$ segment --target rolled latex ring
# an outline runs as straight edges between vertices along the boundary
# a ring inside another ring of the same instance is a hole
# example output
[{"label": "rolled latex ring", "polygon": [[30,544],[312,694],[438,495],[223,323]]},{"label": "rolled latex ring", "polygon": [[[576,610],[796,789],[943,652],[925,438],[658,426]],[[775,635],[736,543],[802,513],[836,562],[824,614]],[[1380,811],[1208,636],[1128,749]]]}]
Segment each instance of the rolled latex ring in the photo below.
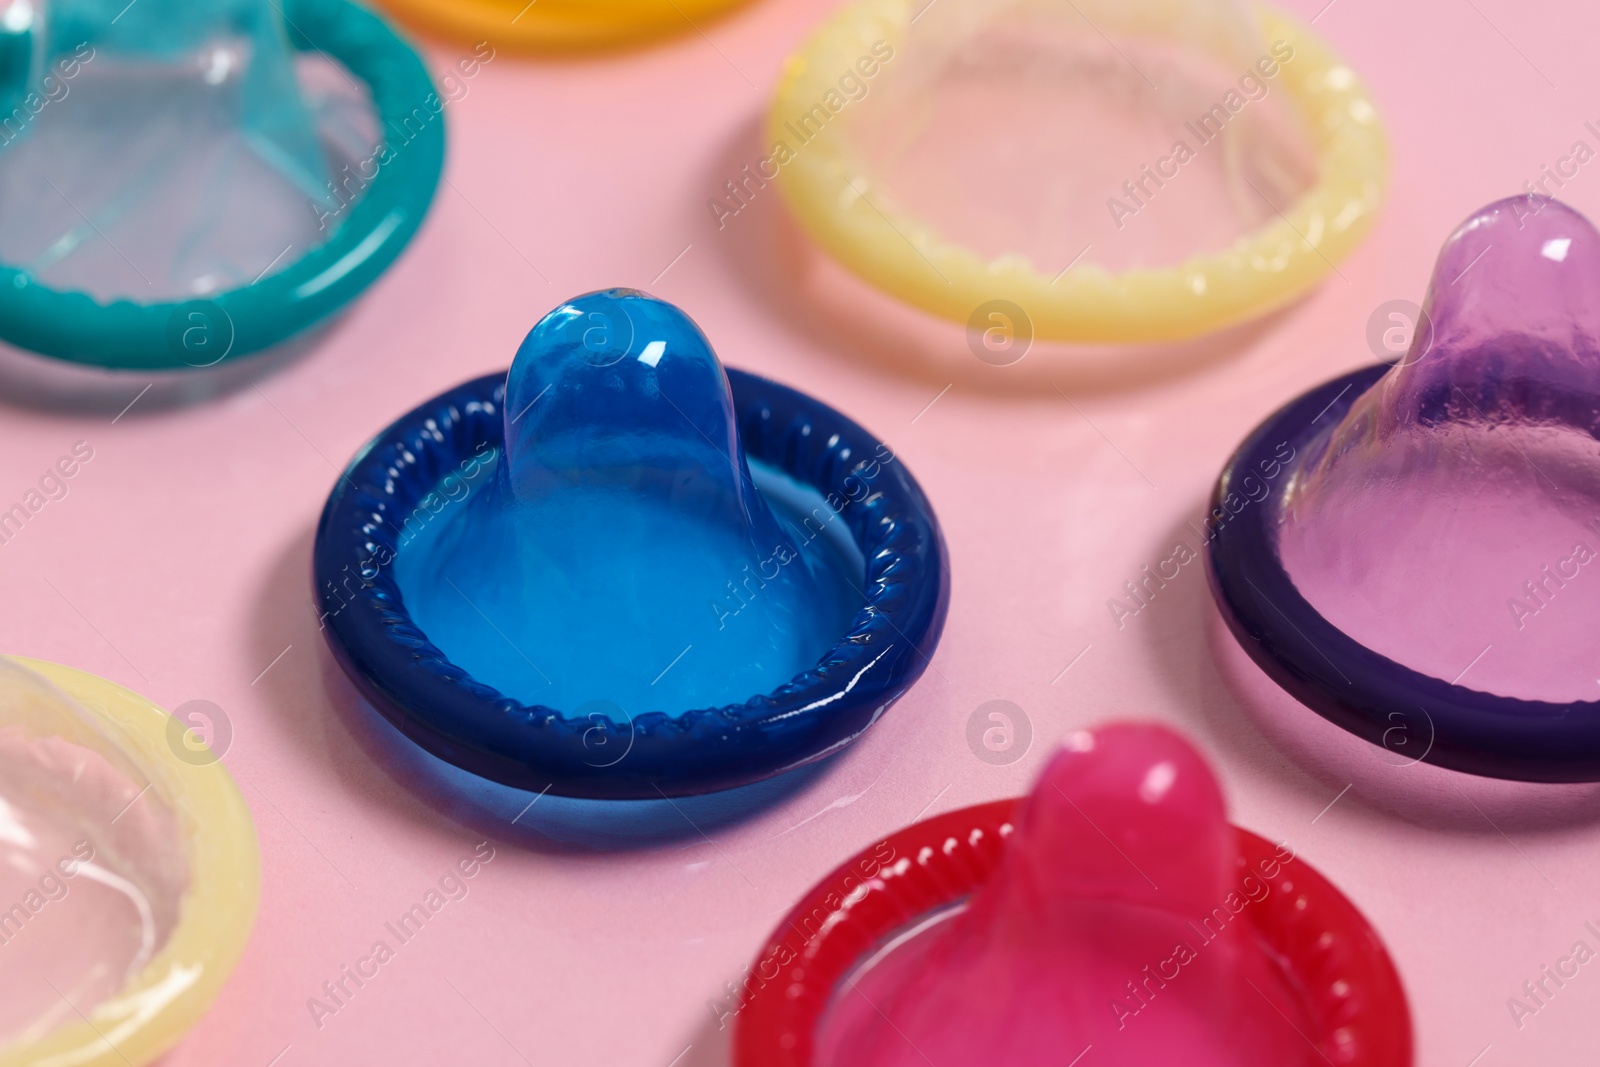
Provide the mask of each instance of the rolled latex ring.
[{"label": "rolled latex ring", "polygon": [[17,656],[14,661],[42,676],[87,712],[130,753],[180,819],[189,866],[189,883],[182,902],[181,917],[162,948],[123,989],[78,1020],[34,1042],[0,1048],[0,1067],[38,1067],[55,1064],[77,1067],[141,1067],[154,1061],[183,1038],[210,1006],[244,951],[254,921],[259,893],[259,856],[251,814],[222,762],[198,764],[178,758],[171,744],[175,719],[147,699],[90,673]]},{"label": "rolled latex ring", "polygon": [[1417,760],[1483,777],[1552,783],[1600,781],[1600,701],[1553,702],[1498,696],[1416,671],[1358,642],[1330,622],[1302,595],[1278,555],[1277,527],[1284,487],[1293,477],[1281,478],[1268,498],[1233,515],[1223,502],[1237,497],[1236,486],[1267,462],[1284,441],[1306,456],[1326,419],[1336,424],[1390,368],[1379,364],[1352,372],[1307,392],[1267,418],[1241,445],[1223,470],[1210,501],[1213,515],[1228,516],[1216,529],[1207,549],[1208,576],[1219,611],[1243,650],[1283,689],[1323,718],[1384,749],[1415,737],[1420,749]]},{"label": "rolled latex ring", "polygon": [[[815,138],[780,167],[779,185],[800,223],[833,257],[863,280],[924,311],[965,325],[974,308],[990,300],[1006,299],[1027,311],[1039,340],[1093,343],[1163,342],[1189,339],[1268,314],[1308,292],[1361,241],[1375,220],[1387,182],[1388,150],[1376,109],[1359,80],[1307,25],[1263,6],[1258,11],[1265,40],[1287,40],[1295,50],[1296,61],[1281,68],[1288,92],[1307,129],[1317,156],[1318,182],[1288,211],[1216,255],[1197,256],[1171,268],[1113,273],[1086,263],[1060,276],[1040,272],[1020,256],[991,260],[943,238],[922,221],[859,195],[870,179],[837,136]],[[849,69],[879,40],[897,48],[917,7],[910,0],[862,0],[839,13],[787,64],[766,120],[769,145],[786,139],[785,125],[833,92],[840,71]]]},{"label": "rolled latex ring", "polygon": [[[950,596],[948,552],[933,508],[902,461],[884,465],[866,507],[854,509],[848,527],[867,562],[866,603],[818,669],[738,705],[694,710],[674,718],[653,710],[617,727],[546,706],[524,704],[473,678],[427,639],[410,615],[390,561],[399,554],[399,532],[444,475],[485,445],[504,449],[505,373],[476,378],[423,404],[383,431],[358,453],[328,496],[313,547],[313,579],[326,639],[338,663],[375,709],[415,743],[457,768],[513,788],[595,800],[694,796],[752,784],[834,754],[858,738],[923,675],[942,633]],[[821,493],[845,494],[862,459],[879,453],[880,439],[819,400],[758,376],[726,367],[746,455]],[[596,760],[596,751],[625,755]]]},{"label": "rolled latex ring", "polygon": [[695,28],[697,23],[717,17],[748,0],[609,0],[601,4],[588,0],[538,0],[537,4],[520,0],[383,0],[384,5],[402,19],[434,32],[468,43],[486,41],[493,45],[527,51],[585,50],[649,39]]},{"label": "rolled latex ring", "polygon": [[[49,289],[17,268],[0,266],[0,341],[40,355],[111,369],[182,370],[257,353],[301,334],[342,309],[374,282],[398,257],[422,223],[442,173],[445,140],[442,116],[430,113],[426,100],[436,95],[423,61],[377,15],[349,0],[285,0],[284,13],[291,42],[298,50],[321,52],[342,64],[369,88],[381,131],[404,130],[420,108],[430,118],[411,141],[391,152],[333,236],[281,271],[250,285],[191,300],[141,303],[124,300],[102,303],[85,293]],[[191,338],[223,356],[196,363]]]},{"label": "rolled latex ring", "polygon": [[[860,962],[921,920],[959,904],[990,876],[1000,862],[1020,800],[1006,799],[950,812],[908,826],[848,860],[806,893],[781,923],[750,968],[740,996],[733,1045],[733,1067],[812,1067],[815,1034],[832,999]],[[1266,880],[1272,890],[1249,915],[1257,935],[1291,973],[1335,1057],[1328,1062],[1366,1067],[1411,1067],[1413,1034],[1407,998],[1399,976],[1379,937],[1359,910],[1336,887],[1301,859]],[[1276,853],[1275,845],[1252,833],[1236,828],[1241,863],[1255,866]]]}]

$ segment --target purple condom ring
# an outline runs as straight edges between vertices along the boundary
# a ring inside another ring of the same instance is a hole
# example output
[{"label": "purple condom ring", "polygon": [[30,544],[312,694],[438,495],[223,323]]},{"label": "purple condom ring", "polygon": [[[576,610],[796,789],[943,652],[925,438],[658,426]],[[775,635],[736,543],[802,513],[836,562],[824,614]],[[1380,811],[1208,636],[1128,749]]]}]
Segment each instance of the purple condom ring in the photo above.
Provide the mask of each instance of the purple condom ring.
[{"label": "purple condom ring", "polygon": [[1499,201],[1472,215],[1444,244],[1409,350],[1399,362],[1356,370],[1304,394],[1266,419],[1227,461],[1210,502],[1208,574],[1222,617],[1244,650],[1282,688],[1326,719],[1396,755],[1486,777],[1551,783],[1600,781],[1600,671],[1590,664],[1600,581],[1587,573],[1600,541],[1600,233],[1581,214],[1550,198],[1530,195]]}]

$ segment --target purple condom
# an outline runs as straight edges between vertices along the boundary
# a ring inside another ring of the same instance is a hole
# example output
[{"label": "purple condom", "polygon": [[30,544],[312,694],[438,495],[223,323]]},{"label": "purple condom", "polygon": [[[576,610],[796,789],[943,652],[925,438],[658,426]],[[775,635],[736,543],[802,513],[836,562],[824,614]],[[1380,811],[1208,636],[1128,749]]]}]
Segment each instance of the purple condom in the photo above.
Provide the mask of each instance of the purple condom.
[{"label": "purple condom", "polygon": [[1524,196],[1496,202],[1473,215],[1444,243],[1409,351],[1395,366],[1367,368],[1315,389],[1274,414],[1248,438],[1223,471],[1213,501],[1210,574],[1221,613],[1247,652],[1286,690],[1336,724],[1403,755],[1482,775],[1538,781],[1600,781],[1600,563],[1600,235],[1585,217],[1548,197]]}]

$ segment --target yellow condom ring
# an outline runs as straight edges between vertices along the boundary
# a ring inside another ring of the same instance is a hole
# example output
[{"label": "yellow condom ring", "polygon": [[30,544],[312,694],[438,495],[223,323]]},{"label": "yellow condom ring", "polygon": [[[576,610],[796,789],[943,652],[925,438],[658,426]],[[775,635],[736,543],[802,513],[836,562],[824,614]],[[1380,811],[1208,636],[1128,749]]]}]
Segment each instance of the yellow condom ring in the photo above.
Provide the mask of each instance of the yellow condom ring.
[{"label": "yellow condom ring", "polygon": [[[145,698],[90,673],[14,656],[14,662],[41,675],[86,711],[124,746],[180,820],[189,862],[190,883],[183,897],[181,917],[161,950],[122,991],[88,1012],[88,1020],[61,1027],[37,1042],[0,1049],[0,1067],[142,1067],[166,1052],[186,1034],[206,1011],[242,954],[254,920],[259,892],[259,855],[251,816],[231,776],[219,761],[200,766],[180,760],[168,743],[171,716]],[[204,753],[191,736],[187,740],[192,754]]]},{"label": "yellow condom ring", "polygon": [[[930,225],[871,195],[871,177],[831,126],[785,158],[777,159],[780,187],[801,224],[835,259],[870,284],[935,315],[965,324],[979,306],[993,299],[1009,300],[1025,310],[1039,339],[1091,343],[1182,341],[1263,315],[1305,294],[1354,249],[1374,223],[1388,179],[1388,147],[1376,109],[1360,81],[1309,27],[1281,13],[1260,7],[1258,13],[1266,41],[1286,40],[1296,52],[1280,74],[1318,157],[1319,181],[1283,216],[1242,237],[1220,253],[1197,256],[1172,268],[1111,273],[1086,261],[1062,276],[1040,272],[1020,255],[991,260],[943,238]],[[785,126],[837,92],[837,81],[879,42],[898,48],[914,7],[905,0],[863,0],[841,12],[787,62],[767,118],[768,144],[795,142]]]},{"label": "yellow condom ring", "polygon": [[398,17],[436,33],[470,43],[482,42],[522,51],[558,51],[591,49],[643,40],[689,30],[703,20],[711,20],[747,0],[537,0],[533,4],[525,0],[381,0]]}]

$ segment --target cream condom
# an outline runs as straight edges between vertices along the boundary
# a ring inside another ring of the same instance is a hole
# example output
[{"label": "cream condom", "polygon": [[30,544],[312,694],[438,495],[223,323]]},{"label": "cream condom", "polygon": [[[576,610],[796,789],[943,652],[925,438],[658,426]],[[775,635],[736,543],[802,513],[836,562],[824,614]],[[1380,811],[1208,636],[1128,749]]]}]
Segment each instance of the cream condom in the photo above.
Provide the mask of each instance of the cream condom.
[{"label": "cream condom", "polygon": [[125,1067],[149,1063],[176,1043],[206,1010],[243,951],[255,914],[260,876],[255,835],[248,811],[228,772],[184,725],[139,696],[92,675],[39,661],[0,658],[0,1067]]}]

